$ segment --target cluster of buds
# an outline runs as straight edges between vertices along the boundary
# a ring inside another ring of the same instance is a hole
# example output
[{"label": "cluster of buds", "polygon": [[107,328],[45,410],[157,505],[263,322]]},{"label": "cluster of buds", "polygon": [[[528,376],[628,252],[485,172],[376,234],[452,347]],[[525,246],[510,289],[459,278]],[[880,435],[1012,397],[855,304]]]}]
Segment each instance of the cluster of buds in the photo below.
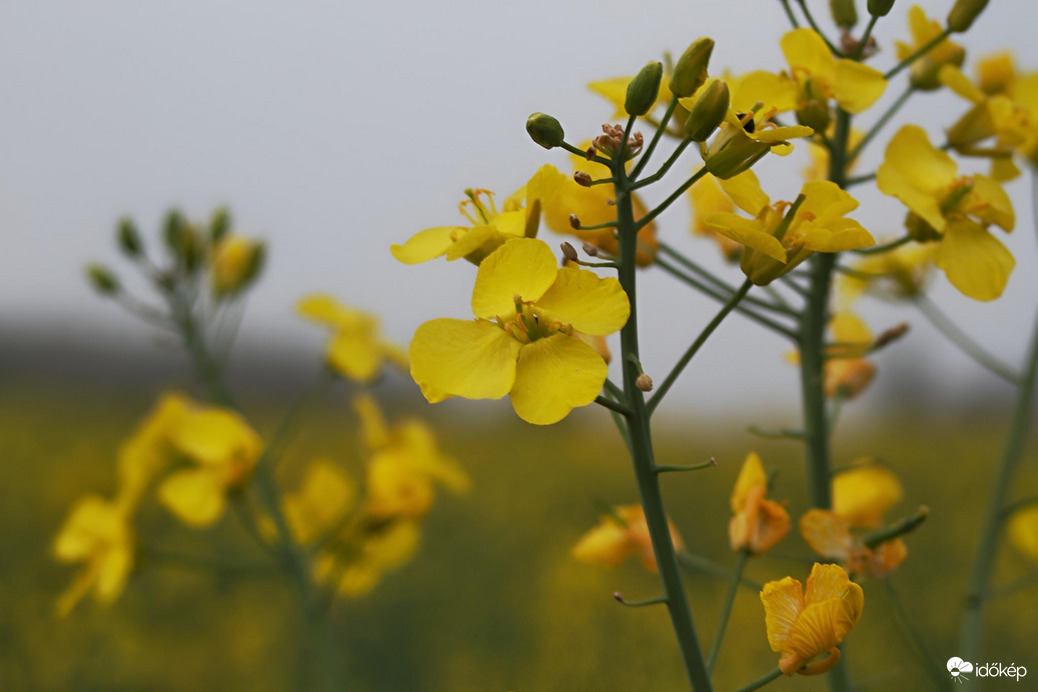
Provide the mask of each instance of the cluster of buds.
[{"label": "cluster of buds", "polygon": [[602,124],[603,134],[596,137],[592,142],[595,149],[603,152],[613,158],[621,156],[621,151],[625,160],[632,158],[641,152],[644,142],[641,132],[636,132],[626,140],[626,146],[624,139],[624,128],[619,125]]}]

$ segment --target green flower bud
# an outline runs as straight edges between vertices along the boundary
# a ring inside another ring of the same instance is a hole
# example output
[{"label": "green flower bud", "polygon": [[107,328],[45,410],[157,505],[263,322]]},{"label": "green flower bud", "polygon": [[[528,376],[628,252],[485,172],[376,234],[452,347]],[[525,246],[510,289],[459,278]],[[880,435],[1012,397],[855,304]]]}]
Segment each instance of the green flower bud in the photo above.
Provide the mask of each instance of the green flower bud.
[{"label": "green flower bud", "polygon": [[546,149],[551,149],[559,146],[563,143],[565,135],[563,128],[557,119],[552,116],[537,112],[528,117],[526,124],[526,130],[533,141]]},{"label": "green flower bud", "polygon": [[886,16],[892,9],[895,0],[868,0],[867,5],[868,12],[873,16],[878,17]]},{"label": "green flower bud", "polygon": [[672,93],[681,98],[691,96],[699,87],[703,85],[708,77],[708,65],[714,46],[714,40],[708,37],[702,37],[693,42],[682,55],[678,61],[670,78],[669,87]]},{"label": "green flower bud", "polygon": [[103,295],[113,295],[121,291],[121,284],[117,278],[107,267],[97,264],[91,264],[86,267],[86,276],[93,288]]},{"label": "green flower bud", "polygon": [[229,231],[231,224],[231,218],[230,211],[225,207],[221,207],[214,211],[210,223],[210,233],[211,241],[215,244]]},{"label": "green flower bud", "polygon": [[947,27],[951,32],[961,33],[967,31],[979,15],[986,7],[989,0],[957,0],[955,4],[952,8],[947,18]]},{"label": "green flower bud", "polygon": [[810,99],[800,104],[796,111],[797,121],[801,124],[812,128],[817,132],[825,132],[830,124],[831,118],[830,110],[827,101],[815,99]]},{"label": "green flower bud", "polygon": [[855,7],[854,0],[830,0],[830,8],[831,14],[836,25],[847,30],[857,24],[858,18],[857,12]]},{"label": "green flower bud", "polygon": [[628,114],[634,116],[642,116],[649,112],[656,102],[659,92],[663,71],[663,65],[658,60],[647,63],[629,84],[627,88],[624,107]]},{"label": "green flower bud", "polygon": [[135,224],[131,218],[124,218],[118,223],[117,234],[118,244],[125,254],[131,257],[136,257],[140,255],[142,251],[142,244],[139,233]]},{"label": "green flower bud", "polygon": [[172,208],[167,214],[164,220],[163,227],[163,238],[167,247],[174,257],[179,257],[182,243],[182,238],[184,231],[185,221],[180,211]]},{"label": "green flower bud", "polygon": [[685,133],[688,138],[697,142],[705,142],[710,136],[723,121],[729,107],[730,101],[729,88],[725,82],[718,79],[711,83],[696,100],[685,122]]}]

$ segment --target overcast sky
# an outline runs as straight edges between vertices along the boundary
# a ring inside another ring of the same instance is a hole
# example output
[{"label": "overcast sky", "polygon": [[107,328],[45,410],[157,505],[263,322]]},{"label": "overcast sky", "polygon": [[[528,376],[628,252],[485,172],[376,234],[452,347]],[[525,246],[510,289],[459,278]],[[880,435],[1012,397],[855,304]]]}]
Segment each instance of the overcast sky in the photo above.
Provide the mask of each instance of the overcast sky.
[{"label": "overcast sky", "polygon": [[[4,94],[0,133],[0,335],[30,326],[62,338],[112,339],[148,348],[151,333],[85,289],[80,268],[94,258],[120,266],[110,236],[116,218],[130,213],[152,234],[166,208],[177,204],[193,217],[205,217],[216,205],[231,205],[240,231],[268,239],[271,252],[266,275],[254,296],[242,334],[244,342],[318,352],[323,334],[293,317],[292,305],[304,293],[323,290],[382,315],[388,335],[405,343],[419,323],[436,316],[466,317],[474,268],[463,263],[403,267],[387,248],[425,227],[455,223],[462,189],[478,185],[507,196],[546,161],[567,169],[566,155],[540,149],[527,140],[522,124],[532,110],[555,113],[574,140],[591,136],[612,110],[584,87],[592,79],[631,73],[666,49],[678,54],[700,34],[715,37],[714,71],[782,68],[777,39],[788,28],[778,0],[668,1],[663,0],[493,3],[459,0],[431,3],[228,0],[23,1],[0,3],[0,93]],[[781,360],[786,344],[738,318],[722,327],[679,388],[681,398],[703,412],[795,398],[795,371]],[[994,351],[1015,364],[1022,354],[1038,291],[1027,178],[1009,186],[1018,208],[1018,231],[1007,241],[1019,263],[1003,299],[984,306],[960,297],[938,276],[934,297]],[[962,397],[990,377],[941,341],[910,310],[871,303],[861,309],[876,331],[907,319],[918,327],[906,342],[881,357],[881,370],[927,376],[936,394]],[[645,362],[659,379],[717,307],[654,271],[644,273]],[[971,57],[1009,46],[1023,65],[1038,68],[1034,5],[1030,0],[998,0],[965,39]],[[919,96],[902,111],[936,135],[965,109],[962,100],[943,94]],[[855,215],[878,237],[897,235],[903,209],[897,201],[871,193]],[[709,264],[721,267],[711,244],[689,238],[687,209],[666,217],[660,235]],[[802,166],[802,150],[795,161],[769,160],[760,170],[772,199],[793,199],[800,184],[788,171]],[[905,39],[908,2],[900,1],[876,29],[883,52],[873,62],[882,69],[893,65],[893,39]],[[930,14],[943,18],[952,0],[920,1]],[[882,136],[859,170],[874,170],[886,138]],[[877,113],[899,93],[903,83],[894,82]],[[655,187],[660,199],[680,178]],[[868,399],[882,402],[883,383]],[[825,17],[828,2],[810,3]]]}]

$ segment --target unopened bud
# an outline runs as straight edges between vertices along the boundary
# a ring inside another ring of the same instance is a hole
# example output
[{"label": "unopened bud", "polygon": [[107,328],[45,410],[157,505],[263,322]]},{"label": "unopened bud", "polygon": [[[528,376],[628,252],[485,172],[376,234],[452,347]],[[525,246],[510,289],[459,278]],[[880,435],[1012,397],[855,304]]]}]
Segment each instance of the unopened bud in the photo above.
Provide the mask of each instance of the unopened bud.
[{"label": "unopened bud", "polygon": [[624,106],[626,112],[633,116],[642,116],[649,112],[655,104],[659,93],[663,71],[663,65],[658,60],[647,63],[628,85]]},{"label": "unopened bud", "polygon": [[577,252],[573,245],[568,242],[563,242],[560,247],[564,258],[569,261],[577,261],[579,257]]},{"label": "unopened bud", "polygon": [[696,100],[685,123],[685,132],[687,137],[693,141],[700,142],[706,141],[724,119],[730,104],[730,93],[727,84],[721,80],[714,80]]},{"label": "unopened bud", "polygon": [[167,214],[164,220],[163,227],[163,239],[168,248],[174,256],[179,256],[184,230],[185,222],[183,217],[179,210],[171,209]]},{"label": "unopened bud", "polygon": [[867,0],[867,7],[868,11],[872,16],[879,17],[886,16],[892,9],[895,0]]},{"label": "unopened bud", "polygon": [[652,379],[649,375],[642,373],[635,379],[635,385],[641,392],[650,392],[653,388],[653,383]]},{"label": "unopened bud", "polygon": [[125,254],[131,257],[136,257],[140,255],[142,250],[142,245],[139,233],[135,224],[131,218],[123,218],[118,225],[117,232],[118,244]]},{"label": "unopened bud", "polygon": [[266,252],[265,244],[231,234],[225,236],[214,248],[212,259],[212,284],[215,295],[219,297],[238,294],[256,279],[260,273],[265,262]]},{"label": "unopened bud", "polygon": [[86,267],[86,275],[93,288],[103,295],[113,295],[121,291],[121,284],[114,274],[105,266],[97,264],[91,264]]},{"label": "unopened bud", "polygon": [[986,7],[989,0],[957,0],[949,13],[947,20],[947,27],[951,32],[961,33],[967,31],[979,15]]},{"label": "unopened bud", "polygon": [[551,149],[559,146],[563,143],[565,135],[563,128],[557,119],[551,116],[539,112],[530,115],[526,123],[526,130],[533,141],[546,149]]},{"label": "unopened bud", "polygon": [[226,234],[229,230],[231,225],[231,218],[229,210],[224,206],[214,211],[210,223],[210,234],[211,240],[214,244],[220,241]]},{"label": "unopened bud", "polygon": [[579,230],[581,227],[581,223],[579,218],[574,214],[569,215],[569,222],[572,229]]},{"label": "unopened bud", "polygon": [[583,171],[578,171],[574,173],[573,178],[576,183],[584,187],[590,187],[592,182],[592,178],[587,172]]},{"label": "unopened bud", "polygon": [[847,30],[857,24],[858,18],[854,0],[830,0],[830,8],[831,14],[836,25]]},{"label": "unopened bud", "polygon": [[669,87],[672,93],[681,98],[690,96],[708,79],[708,65],[714,46],[714,40],[708,37],[702,37],[693,42],[686,50],[679,59],[670,78]]},{"label": "unopened bud", "polygon": [[796,111],[796,115],[798,123],[812,128],[817,132],[825,132],[830,124],[831,116],[827,101],[816,99],[810,99],[800,104]]},{"label": "unopened bud", "polygon": [[597,148],[593,146],[589,146],[585,152],[585,157],[589,160],[593,160],[598,153]]},{"label": "unopened bud", "polygon": [[871,347],[872,352],[878,350],[900,339],[909,331],[910,327],[908,323],[901,323],[882,332],[874,341]]},{"label": "unopened bud", "polygon": [[600,251],[597,247],[593,245],[586,241],[582,242],[582,248],[585,254],[591,257],[598,257]]}]

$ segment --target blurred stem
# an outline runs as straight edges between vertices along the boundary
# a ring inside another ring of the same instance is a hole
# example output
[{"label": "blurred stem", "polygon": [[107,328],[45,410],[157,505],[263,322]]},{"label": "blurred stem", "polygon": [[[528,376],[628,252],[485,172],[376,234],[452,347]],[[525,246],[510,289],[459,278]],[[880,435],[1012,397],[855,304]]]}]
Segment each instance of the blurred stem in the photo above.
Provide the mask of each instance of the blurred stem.
[{"label": "blurred stem", "polygon": [[629,176],[632,181],[636,180],[649,161],[673,114],[678,104],[678,95],[673,95],[663,116],[648,146],[644,151],[639,161]]},{"label": "blurred stem", "polygon": [[949,341],[977,363],[1009,383],[1019,386],[1021,382],[1020,376],[1014,369],[990,353],[950,319],[943,311],[924,294],[920,294],[912,301],[915,305],[931,324],[946,337]]},{"label": "blurred stem", "polygon": [[997,555],[1002,514],[1015,469],[1024,453],[1034,410],[1034,392],[1038,367],[1038,314],[1036,314],[1033,333],[1026,358],[1024,374],[1020,380],[1016,404],[1003,452],[997,477],[993,486],[983,522],[978,546],[973,563],[963,618],[959,654],[968,660],[978,660],[981,653],[983,632],[982,611]]},{"label": "blurred stem", "polygon": [[926,673],[934,683],[937,689],[949,689],[950,678],[944,676],[942,666],[934,659],[921,636],[908,617],[903,604],[894,587],[890,576],[882,580],[886,588],[890,604],[894,613],[895,621],[903,636],[915,649],[920,662]]},{"label": "blurred stem", "polygon": [[893,77],[945,40],[951,33],[950,29],[945,29],[930,41],[911,54],[884,75],[885,79],[889,81]]},{"label": "blurred stem", "polygon": [[752,692],[766,685],[782,676],[782,670],[776,667],[775,669],[757,680],[745,686],[738,689],[737,692]]},{"label": "blurred stem", "polygon": [[848,154],[847,158],[848,162],[853,162],[870,142],[873,140],[880,131],[900,109],[907,101],[915,91],[915,86],[909,83],[908,87],[902,92],[896,100],[870,129],[864,136],[860,143]]},{"label": "blurred stem", "polygon": [[637,226],[635,222],[631,189],[621,156],[613,165],[617,210],[619,257],[619,280],[630,301],[630,317],[621,332],[621,358],[623,370],[623,391],[630,410],[627,417],[631,454],[640,495],[669,614],[692,689],[696,692],[710,692],[712,688],[698,640],[671,537],[668,519],[665,511],[657,474],[651,435],[650,416],[643,393],[635,384],[641,373],[637,313],[636,272]]},{"label": "blurred stem", "polygon": [[838,50],[835,46],[822,31],[816,22],[805,1],[806,0],[797,0],[806,19],[811,28],[820,36],[835,56],[839,57],[843,57],[842,52]]},{"label": "blurred stem", "polygon": [[707,671],[712,674],[716,663],[738,591],[745,565],[750,554],[748,550],[744,548],[738,552],[737,560],[722,609],[719,621],[707,663]]},{"label": "blurred stem", "polygon": [[[703,556],[684,551],[678,554],[678,558],[681,565],[691,570],[695,570],[720,579],[731,580],[733,576],[732,572],[723,566]],[[764,586],[754,581],[743,577],[738,580],[741,587],[759,592]],[[807,561],[810,563],[814,559]]]}]

